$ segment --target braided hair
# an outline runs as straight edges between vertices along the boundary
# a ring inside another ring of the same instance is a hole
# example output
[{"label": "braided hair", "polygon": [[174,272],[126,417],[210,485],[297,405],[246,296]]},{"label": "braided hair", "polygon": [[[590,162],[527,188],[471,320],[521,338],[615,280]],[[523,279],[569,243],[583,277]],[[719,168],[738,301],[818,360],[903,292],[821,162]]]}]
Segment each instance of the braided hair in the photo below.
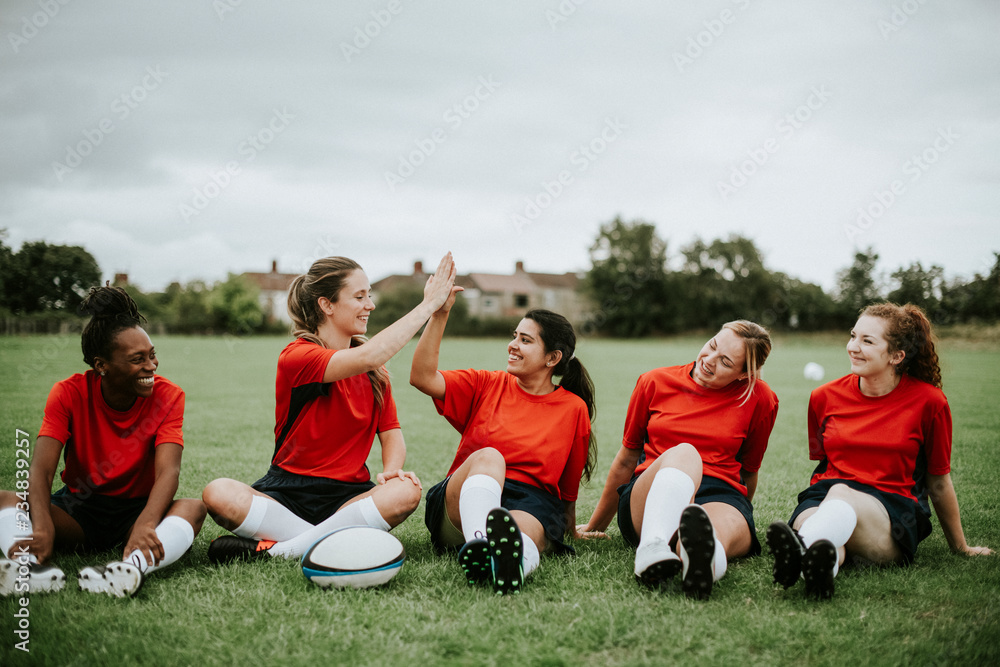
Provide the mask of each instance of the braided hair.
[{"label": "braided hair", "polygon": [[139,326],[147,320],[141,315],[135,302],[122,287],[111,286],[107,281],[105,286],[92,287],[79,308],[80,312],[92,316],[82,331],[81,342],[84,362],[94,369],[97,356],[106,360],[111,359],[115,338],[122,331]]}]

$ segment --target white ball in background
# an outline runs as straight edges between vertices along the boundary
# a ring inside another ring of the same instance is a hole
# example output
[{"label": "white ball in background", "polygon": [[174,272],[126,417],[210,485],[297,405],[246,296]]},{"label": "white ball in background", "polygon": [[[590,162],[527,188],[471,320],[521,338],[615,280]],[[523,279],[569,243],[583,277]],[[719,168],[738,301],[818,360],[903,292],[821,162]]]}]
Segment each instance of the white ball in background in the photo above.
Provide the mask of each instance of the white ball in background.
[{"label": "white ball in background", "polygon": [[804,366],[803,374],[806,379],[816,381],[820,381],[824,378],[825,372],[824,368],[820,364],[813,362],[809,362]]}]

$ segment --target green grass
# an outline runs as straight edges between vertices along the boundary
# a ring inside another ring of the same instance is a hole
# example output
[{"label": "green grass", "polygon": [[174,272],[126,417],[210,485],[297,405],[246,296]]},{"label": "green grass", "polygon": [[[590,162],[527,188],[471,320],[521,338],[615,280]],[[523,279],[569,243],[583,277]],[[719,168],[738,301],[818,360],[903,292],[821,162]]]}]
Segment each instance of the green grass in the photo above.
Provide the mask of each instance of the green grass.
[{"label": "green grass", "polygon": [[[294,562],[280,561],[217,568],[207,565],[206,546],[221,530],[209,519],[189,554],[170,570],[152,576],[136,599],[122,600],[84,594],[71,582],[62,593],[30,598],[30,655],[13,650],[14,598],[0,600],[0,665],[379,664],[631,665],[638,664],[997,664],[1000,659],[1000,557],[969,559],[951,555],[939,528],[922,544],[915,564],[910,568],[844,569],[832,602],[820,604],[804,600],[800,586],[786,592],[771,584],[768,556],[733,563],[707,603],[691,602],[678,592],[656,593],[639,588],[632,579],[632,555],[612,525],[612,540],[577,544],[577,558],[545,558],[520,597],[501,598],[466,588],[456,563],[433,555],[420,510],[395,532],[407,548],[408,560],[400,575],[385,588],[361,591],[322,590],[307,583]],[[197,497],[208,480],[224,475],[250,482],[264,473],[273,447],[274,364],[285,339],[157,337],[162,373],[187,390],[186,443],[179,496]],[[942,343],[945,384],[955,419],[953,473],[969,543],[1000,547],[997,492],[1000,379],[1000,353],[995,346],[950,345]],[[807,361],[824,364],[829,379],[847,371],[842,338],[817,336],[779,338],[763,373],[780,398],[781,407],[761,473],[755,505],[759,532],[772,520],[788,516],[811,471],[805,436],[806,401],[814,384],[801,376]],[[54,382],[83,367],[77,336],[0,338],[0,489],[14,486],[14,429],[37,433],[47,392]],[[581,521],[590,515],[620,438],[628,397],[638,375],[651,367],[687,362],[697,353],[701,338],[627,342],[586,340],[577,351],[597,384],[600,467],[578,502]],[[391,362],[396,398],[409,449],[408,467],[416,471],[427,488],[442,477],[454,454],[459,436],[407,382],[412,343]],[[503,340],[448,340],[443,345],[442,367],[500,368],[504,361]],[[57,561],[72,578],[82,565],[115,557],[110,553],[93,556],[60,555]],[[368,465],[380,470],[377,446]]]}]

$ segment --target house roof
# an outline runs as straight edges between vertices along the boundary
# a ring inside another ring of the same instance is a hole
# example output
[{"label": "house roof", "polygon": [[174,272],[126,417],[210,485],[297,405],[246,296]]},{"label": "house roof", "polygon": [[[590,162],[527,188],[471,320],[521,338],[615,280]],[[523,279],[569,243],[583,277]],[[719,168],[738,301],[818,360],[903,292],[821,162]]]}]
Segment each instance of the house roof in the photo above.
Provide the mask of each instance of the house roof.
[{"label": "house roof", "polygon": [[251,281],[264,291],[287,291],[298,274],[289,274],[273,272],[268,273],[252,272],[247,272],[242,275]]}]

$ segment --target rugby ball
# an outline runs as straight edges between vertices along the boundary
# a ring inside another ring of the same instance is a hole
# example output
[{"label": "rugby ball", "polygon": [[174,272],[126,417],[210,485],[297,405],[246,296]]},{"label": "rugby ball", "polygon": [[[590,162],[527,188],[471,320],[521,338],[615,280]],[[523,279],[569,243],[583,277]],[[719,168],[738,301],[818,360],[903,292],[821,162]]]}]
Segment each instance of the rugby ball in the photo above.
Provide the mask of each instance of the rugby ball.
[{"label": "rugby ball", "polygon": [[310,581],[323,588],[364,588],[382,585],[394,578],[401,569],[405,558],[405,549],[396,537],[385,531],[367,526],[349,526],[335,531],[319,539],[303,556],[301,565],[304,576]]}]

